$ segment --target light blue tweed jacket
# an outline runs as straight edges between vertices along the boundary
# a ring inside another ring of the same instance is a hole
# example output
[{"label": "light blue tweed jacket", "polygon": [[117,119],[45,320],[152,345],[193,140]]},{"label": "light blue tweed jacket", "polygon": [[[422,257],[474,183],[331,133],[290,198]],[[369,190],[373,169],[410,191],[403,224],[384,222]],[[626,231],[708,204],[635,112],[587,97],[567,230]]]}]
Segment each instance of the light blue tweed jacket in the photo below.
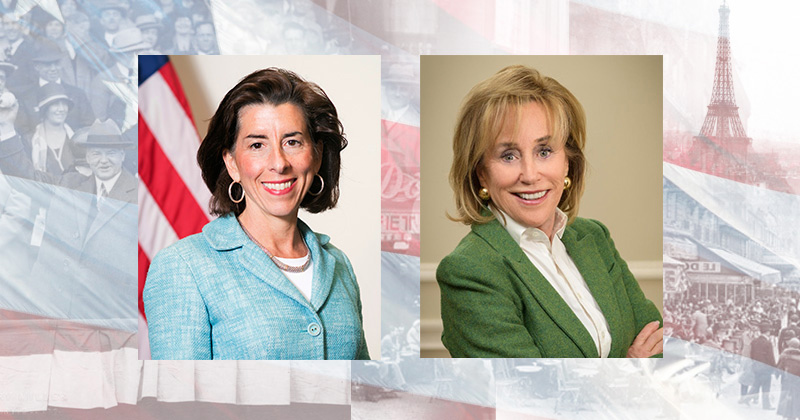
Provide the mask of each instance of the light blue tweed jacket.
[{"label": "light blue tweed jacket", "polygon": [[185,238],[158,253],[150,265],[143,296],[148,325],[152,359],[174,360],[197,359],[259,359],[266,360],[289,359],[369,359],[362,323],[360,293],[352,267],[344,253],[329,243],[329,236],[312,232],[306,224],[298,219],[298,225],[310,251],[313,262],[313,284],[310,304],[280,271],[263,251],[247,237],[234,216],[230,213],[207,224],[201,233]]}]

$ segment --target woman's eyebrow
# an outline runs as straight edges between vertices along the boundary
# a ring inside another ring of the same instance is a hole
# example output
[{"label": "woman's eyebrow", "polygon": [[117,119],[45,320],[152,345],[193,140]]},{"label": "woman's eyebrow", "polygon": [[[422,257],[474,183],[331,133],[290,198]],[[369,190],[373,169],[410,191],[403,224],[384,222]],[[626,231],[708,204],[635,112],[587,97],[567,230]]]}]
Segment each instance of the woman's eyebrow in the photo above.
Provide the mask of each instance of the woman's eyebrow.
[{"label": "woman's eyebrow", "polygon": [[294,131],[294,132],[283,134],[282,138],[284,139],[290,137],[292,137],[297,135],[301,135],[304,134],[300,131]]},{"label": "woman's eyebrow", "polygon": [[[269,137],[263,134],[249,134],[244,137],[245,138],[267,139]],[[282,139],[295,136],[300,135],[304,134],[300,131],[295,131],[293,132],[287,133],[282,135]]]},{"label": "woman's eyebrow", "polygon": [[[506,142],[497,143],[496,148],[501,148],[515,147],[519,143],[515,141],[508,141]],[[534,140],[538,144],[547,143],[552,139],[552,135],[547,135]]]}]

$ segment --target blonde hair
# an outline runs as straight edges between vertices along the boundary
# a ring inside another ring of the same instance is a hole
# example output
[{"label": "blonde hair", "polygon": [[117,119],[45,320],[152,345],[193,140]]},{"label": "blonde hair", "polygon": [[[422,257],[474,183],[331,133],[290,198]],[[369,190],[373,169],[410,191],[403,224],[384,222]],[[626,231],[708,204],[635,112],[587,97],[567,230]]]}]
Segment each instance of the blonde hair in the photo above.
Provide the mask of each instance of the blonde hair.
[{"label": "blonde hair", "polygon": [[577,216],[579,201],[584,189],[586,163],[583,151],[585,144],[585,114],[583,108],[573,94],[554,79],[542,75],[535,69],[515,64],[505,68],[472,88],[463,102],[457,122],[453,139],[453,160],[449,177],[454,194],[458,214],[454,217],[448,214],[448,218],[468,225],[486,223],[492,220],[495,216],[482,214],[485,204],[477,195],[480,185],[477,173],[486,152],[491,148],[502,131],[505,119],[515,114],[518,127],[521,118],[520,108],[524,103],[535,102],[543,106],[548,119],[548,126],[555,144],[564,146],[569,166],[568,173],[573,185],[562,194],[558,207],[568,215],[570,223]]}]

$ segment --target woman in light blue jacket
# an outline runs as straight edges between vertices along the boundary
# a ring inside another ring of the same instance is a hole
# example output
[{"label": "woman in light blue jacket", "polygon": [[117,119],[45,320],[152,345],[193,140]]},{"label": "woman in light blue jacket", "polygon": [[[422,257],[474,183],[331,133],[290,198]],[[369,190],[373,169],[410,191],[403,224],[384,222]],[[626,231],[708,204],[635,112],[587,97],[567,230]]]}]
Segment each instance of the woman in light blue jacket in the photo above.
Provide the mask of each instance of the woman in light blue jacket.
[{"label": "woman in light blue jacket", "polygon": [[204,227],[203,232],[184,239],[158,253],[151,264],[143,293],[152,359],[369,359],[363,328],[359,287],[347,256],[329,242],[329,237],[314,232],[297,217],[300,206],[313,214],[335,207],[339,193],[340,152],[347,144],[335,107],[321,88],[289,71],[272,68],[252,72],[227,93],[211,120],[197,157],[205,183],[212,192],[211,213],[221,216]]}]

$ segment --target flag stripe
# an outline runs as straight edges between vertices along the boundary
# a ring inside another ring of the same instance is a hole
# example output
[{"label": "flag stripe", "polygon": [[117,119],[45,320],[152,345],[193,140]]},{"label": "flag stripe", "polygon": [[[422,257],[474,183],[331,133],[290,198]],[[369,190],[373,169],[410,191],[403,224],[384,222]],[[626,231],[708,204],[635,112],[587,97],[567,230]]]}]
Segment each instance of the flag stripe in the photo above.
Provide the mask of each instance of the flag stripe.
[{"label": "flag stripe", "polygon": [[161,143],[157,141],[144,120],[140,117],[139,124],[139,170],[141,179],[147,186],[151,194],[179,237],[181,238],[198,232],[200,228],[208,222],[208,217],[187,188],[180,175],[171,164],[161,147]]},{"label": "flag stripe", "polygon": [[161,76],[171,90],[175,98],[183,109],[188,119],[194,124],[194,122],[190,106],[182,88],[182,86],[173,66],[168,62],[166,65],[162,66],[159,72]]},{"label": "flag stripe", "polygon": [[[195,127],[179,100],[174,97],[171,89],[160,73],[156,73],[145,81],[140,87],[139,94],[139,104],[140,122],[145,121],[169,162],[198,203],[208,203],[211,195],[202,179],[202,173],[195,159],[195,153],[199,146],[200,141]],[[145,139],[139,138],[140,146]]]},{"label": "flag stripe", "polygon": [[150,263],[158,251],[182,238],[200,231],[210,218],[206,208],[211,195],[202,180],[201,172],[194,158],[200,143],[188,102],[174,69],[166,56],[145,57],[140,64],[139,107],[139,221],[138,272],[139,312],[144,317],[144,306],[142,295]]}]

